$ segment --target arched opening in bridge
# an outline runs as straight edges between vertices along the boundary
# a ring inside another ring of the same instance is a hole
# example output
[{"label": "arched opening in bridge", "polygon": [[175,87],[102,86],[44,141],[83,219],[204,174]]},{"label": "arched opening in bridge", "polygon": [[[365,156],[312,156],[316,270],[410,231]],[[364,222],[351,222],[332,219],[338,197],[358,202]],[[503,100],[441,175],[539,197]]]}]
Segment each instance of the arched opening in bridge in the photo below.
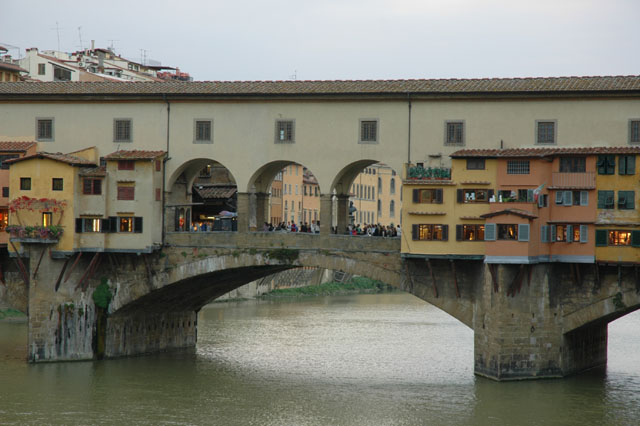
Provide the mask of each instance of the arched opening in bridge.
[{"label": "arched opening in bridge", "polygon": [[284,231],[314,233],[320,233],[321,190],[317,179],[309,169],[299,163],[284,161],[277,161],[265,165],[256,172],[251,180],[253,192],[251,202],[256,205],[252,209],[254,219],[249,222],[250,229],[260,231]]},{"label": "arched opening in bridge", "polygon": [[373,160],[362,160],[345,166],[334,180],[332,190],[335,195],[333,205],[334,214],[333,225],[338,233],[349,233],[357,235],[374,235],[395,236],[401,221],[402,191],[402,181],[399,173],[384,163]]},{"label": "arched opening in bridge", "polygon": [[219,162],[211,159],[200,158],[188,161],[179,167],[169,179],[167,200],[165,214],[165,229],[170,232],[219,231],[233,231],[237,229],[237,187],[235,179],[229,170]]}]

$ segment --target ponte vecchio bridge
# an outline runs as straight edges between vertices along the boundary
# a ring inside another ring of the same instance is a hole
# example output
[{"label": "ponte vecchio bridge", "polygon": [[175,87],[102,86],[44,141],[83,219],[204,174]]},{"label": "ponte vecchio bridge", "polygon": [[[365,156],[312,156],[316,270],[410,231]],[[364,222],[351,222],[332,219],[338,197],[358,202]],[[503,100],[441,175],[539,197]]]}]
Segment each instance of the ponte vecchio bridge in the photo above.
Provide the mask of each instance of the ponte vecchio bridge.
[{"label": "ponte vecchio bridge", "polygon": [[[29,360],[35,362],[126,356],[196,345],[198,311],[204,304],[245,283],[273,273],[301,266],[328,268],[379,279],[434,304],[474,329],[475,372],[498,380],[565,376],[606,362],[607,323],[640,307],[636,270],[581,265],[578,273],[565,264],[487,266],[482,261],[400,254],[400,240],[330,234],[332,222],[341,230],[347,223],[349,190],[356,175],[370,164],[382,162],[401,172],[405,163],[446,166],[449,154],[461,146],[483,148],[535,146],[535,121],[541,119],[557,122],[557,145],[617,145],[627,141],[627,122],[639,109],[639,77],[598,77],[594,78],[297,82],[143,83],[6,83],[0,86],[0,115],[4,140],[37,140],[33,124],[48,119],[56,129],[49,140],[38,140],[39,151],[68,152],[94,146],[104,154],[120,149],[167,151],[162,191],[164,206],[190,204],[192,182],[203,167],[215,161],[228,169],[238,187],[238,232],[173,232],[171,213],[165,214],[155,251],[106,251],[98,264],[91,255],[56,254],[48,246],[24,241],[21,259],[27,266],[26,274],[17,273],[10,259],[3,260],[6,279],[1,296],[29,314]],[[289,164],[302,164],[314,173],[321,190],[320,235],[253,232],[252,228],[266,220],[268,192],[275,175]],[[105,326],[91,296],[103,276],[113,294]],[[463,123],[464,136],[460,143],[447,144],[445,130],[449,121]],[[114,141],[113,123],[124,120],[132,127],[131,141]],[[210,122],[211,140],[198,140],[196,122]],[[365,125],[375,127],[375,138],[361,134]],[[65,271],[71,257],[77,267]],[[153,239],[149,229],[139,237]]]}]

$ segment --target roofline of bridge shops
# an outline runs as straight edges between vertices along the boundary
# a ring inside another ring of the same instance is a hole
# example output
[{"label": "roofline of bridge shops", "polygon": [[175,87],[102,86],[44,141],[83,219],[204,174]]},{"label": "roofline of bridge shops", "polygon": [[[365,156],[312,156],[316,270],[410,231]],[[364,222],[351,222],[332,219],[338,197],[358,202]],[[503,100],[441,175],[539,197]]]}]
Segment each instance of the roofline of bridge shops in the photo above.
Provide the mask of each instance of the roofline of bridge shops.
[{"label": "roofline of bridge shops", "polygon": [[448,255],[428,254],[419,254],[405,253],[401,253],[401,258],[406,259],[441,260],[484,260],[485,256],[483,255],[459,255],[452,254]]}]

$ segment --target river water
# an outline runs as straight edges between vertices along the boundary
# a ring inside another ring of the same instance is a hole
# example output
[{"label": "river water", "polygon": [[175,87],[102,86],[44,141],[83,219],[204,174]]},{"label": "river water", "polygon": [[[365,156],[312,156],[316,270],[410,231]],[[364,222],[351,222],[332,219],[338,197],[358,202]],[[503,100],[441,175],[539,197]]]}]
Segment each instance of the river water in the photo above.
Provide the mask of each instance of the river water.
[{"label": "river water", "polygon": [[207,306],[200,312],[197,349],[190,351],[100,362],[85,362],[27,365],[25,323],[0,323],[0,424],[134,424],[301,425],[638,425],[640,420],[640,311],[610,324],[608,367],[562,380],[499,383],[473,376],[473,331],[435,308],[406,293],[395,293],[216,304]]}]

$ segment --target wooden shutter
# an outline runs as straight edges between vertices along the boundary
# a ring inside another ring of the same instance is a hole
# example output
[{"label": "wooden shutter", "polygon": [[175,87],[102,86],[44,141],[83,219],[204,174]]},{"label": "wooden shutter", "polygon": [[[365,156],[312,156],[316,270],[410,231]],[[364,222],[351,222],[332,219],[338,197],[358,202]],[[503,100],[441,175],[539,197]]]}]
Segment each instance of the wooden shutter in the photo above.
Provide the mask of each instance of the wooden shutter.
[{"label": "wooden shutter", "polygon": [[457,192],[457,202],[459,203],[463,203],[464,201],[464,193],[463,189],[458,189]]},{"label": "wooden shutter", "polygon": [[110,233],[111,232],[119,232],[119,228],[118,217],[109,217],[110,226],[109,224]]},{"label": "wooden shutter", "polygon": [[105,218],[107,219],[100,219],[101,225],[101,231],[102,233],[106,233],[111,232],[111,224],[109,218]]},{"label": "wooden shutter", "polygon": [[562,191],[558,191],[556,192],[555,203],[558,205],[562,205],[563,203],[564,196],[564,192]]},{"label": "wooden shutter", "polygon": [[618,160],[619,170],[619,175],[626,175],[626,157],[624,156],[619,156]]},{"label": "wooden shutter", "polygon": [[441,189],[436,189],[435,191],[436,199],[436,203],[442,204],[443,202],[443,190]]},{"label": "wooden shutter", "polygon": [[580,191],[580,205],[583,206],[587,206],[588,204],[588,195],[589,195],[588,191]]},{"label": "wooden shutter", "polygon": [[143,231],[143,218],[141,217],[134,217],[134,225],[133,229],[134,233],[142,233]]},{"label": "wooden shutter", "polygon": [[613,155],[607,155],[606,158],[606,163],[607,165],[606,170],[606,174],[614,174],[615,172],[615,156]]},{"label": "wooden shutter", "polygon": [[135,194],[135,187],[131,186],[119,186],[117,189],[117,199],[120,200],[134,200]]},{"label": "wooden shutter", "polygon": [[82,233],[83,231],[83,219],[81,218],[76,218],[75,221],[75,232],[78,233]]},{"label": "wooden shutter", "polygon": [[442,225],[442,241],[448,241],[448,225]]},{"label": "wooden shutter", "polygon": [[627,191],[626,204],[626,208],[629,209],[635,209],[635,191]]},{"label": "wooden shutter", "polygon": [[548,226],[544,225],[542,225],[540,229],[540,238],[542,243],[548,243],[549,241]]},{"label": "wooden shutter", "polygon": [[519,224],[518,227],[518,241],[529,241],[530,225],[528,224]]},{"label": "wooden shutter", "polygon": [[527,202],[531,203],[535,201],[534,200],[533,189],[528,189],[527,192]]},{"label": "wooden shutter", "polygon": [[556,225],[550,225],[550,242],[556,242],[557,238],[557,229]]},{"label": "wooden shutter", "polygon": [[573,242],[573,225],[566,225],[565,233],[566,235],[566,242],[569,243]]},{"label": "wooden shutter", "polygon": [[606,174],[606,157],[603,155],[601,155],[599,156],[598,157],[597,165],[598,169],[598,174],[602,175]]},{"label": "wooden shutter", "polygon": [[463,225],[456,225],[456,241],[462,241],[463,229]]},{"label": "wooden shutter", "polygon": [[418,203],[420,202],[420,198],[419,189],[413,189],[413,203]]},{"label": "wooden shutter", "polygon": [[594,232],[596,233],[595,240],[596,238],[595,245],[598,246],[607,246],[607,230],[599,229],[598,229]]},{"label": "wooden shutter", "polygon": [[607,192],[605,191],[598,191],[597,194],[597,208],[600,209],[604,209],[606,204]]},{"label": "wooden shutter", "polygon": [[586,225],[580,225],[580,243],[587,243],[588,241],[588,226]]},{"label": "wooden shutter", "polygon": [[635,175],[635,161],[636,157],[633,155],[629,156],[627,156],[626,173],[628,175]]},{"label": "wooden shutter", "polygon": [[494,197],[495,193],[494,189],[489,189],[488,192],[488,201],[491,200],[492,197]]},{"label": "wooden shutter", "polygon": [[640,230],[633,230],[631,233],[631,245],[634,247],[640,247]]},{"label": "wooden shutter", "polygon": [[419,236],[418,234],[419,230],[419,225],[415,224],[413,225],[412,226],[412,240],[417,241]]},{"label": "wooden shutter", "polygon": [[563,203],[561,203],[565,206],[571,206],[572,204],[572,191],[563,191]]},{"label": "wooden shutter", "polygon": [[492,223],[488,223],[486,224],[485,225],[485,241],[495,241],[496,239],[496,224]]}]

